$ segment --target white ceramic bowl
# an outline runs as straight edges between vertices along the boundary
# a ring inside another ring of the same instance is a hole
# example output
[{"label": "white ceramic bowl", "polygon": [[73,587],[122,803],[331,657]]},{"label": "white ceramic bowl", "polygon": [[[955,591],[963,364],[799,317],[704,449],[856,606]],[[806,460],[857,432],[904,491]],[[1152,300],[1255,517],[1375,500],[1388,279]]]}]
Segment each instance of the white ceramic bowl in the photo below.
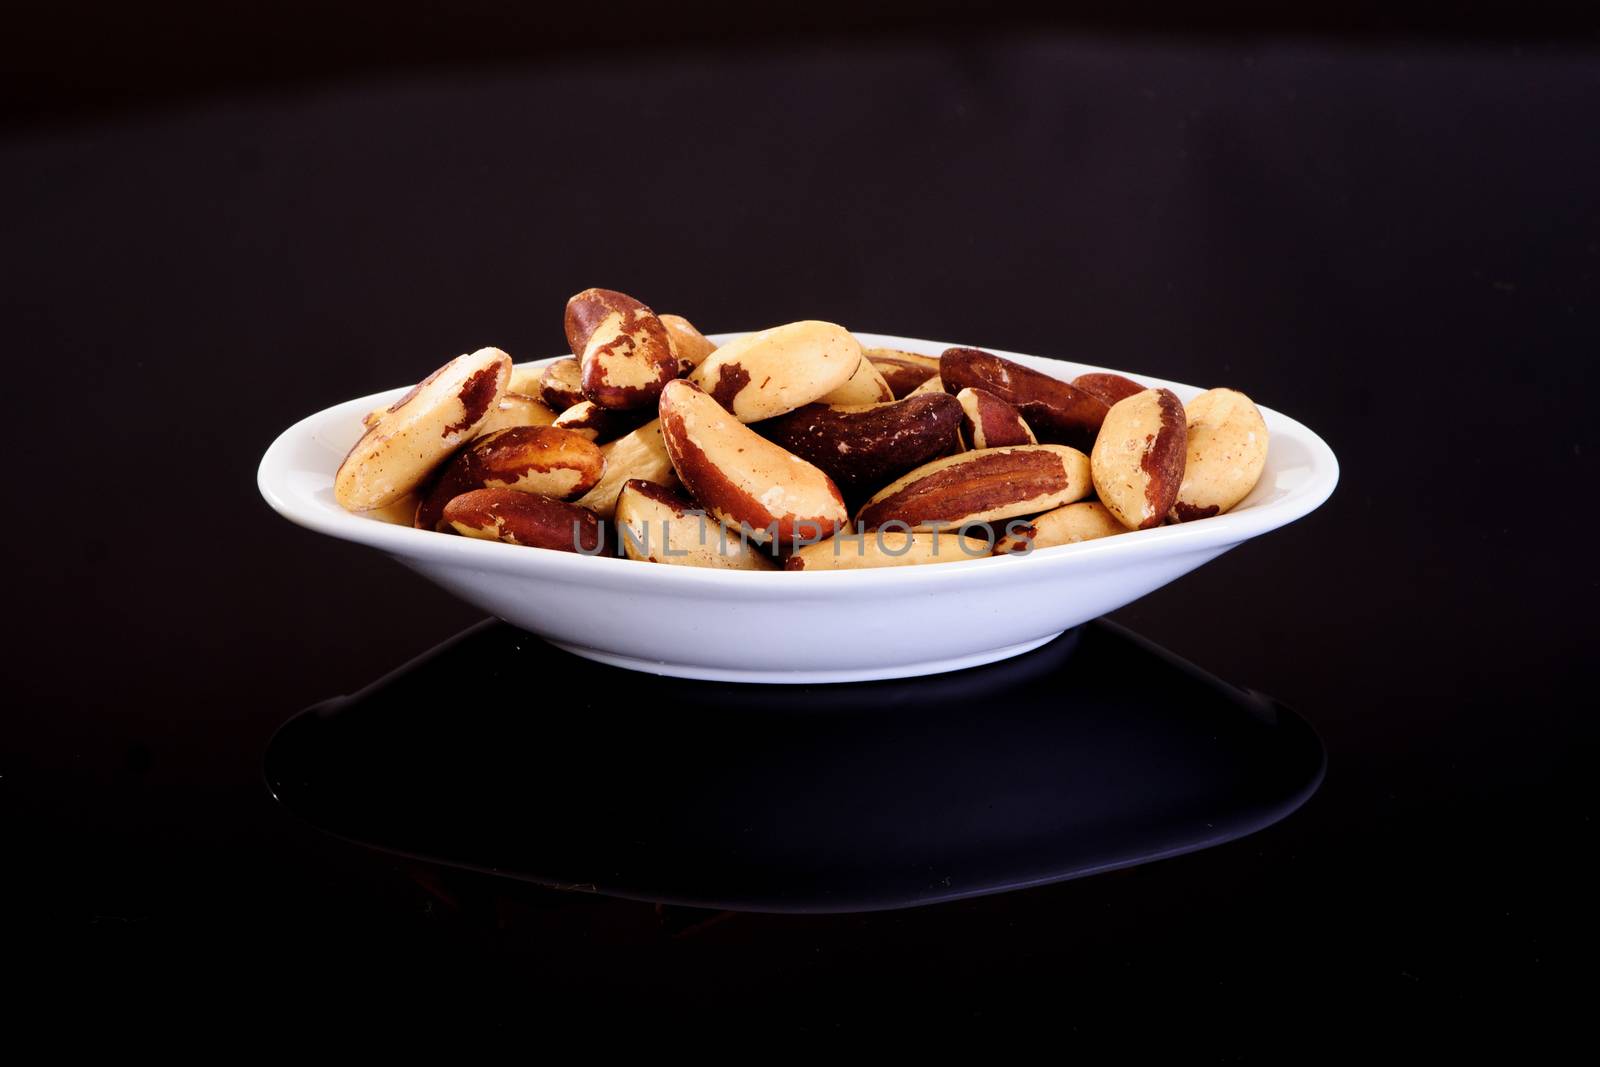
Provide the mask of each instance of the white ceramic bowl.
[{"label": "white ceramic bowl", "polygon": [[[636,670],[691,678],[772,683],[844,682],[918,675],[978,665],[1026,652],[1068,629],[1133,601],[1243,542],[1302,517],[1327,499],[1338,480],[1337,460],[1323,440],[1297,421],[1262,407],[1272,437],[1265,471],[1255,490],[1231,512],[1211,518],[1013,556],[898,568],[812,572],[734,572],[657,564],[516,546],[411,529],[347,513],[336,504],[331,487],[335,470],[360,433],[362,415],[402,394],[410,384],[330,407],[293,425],[271,445],[259,465],[258,487],[271,506],[296,524],[384,552],[466,601],[586,658]],[[865,344],[936,355],[950,345],[885,335],[857,334]],[[1062,378],[1103,368],[988,350]],[[1140,382],[1169,387],[1186,402],[1202,389],[1133,373]]]}]

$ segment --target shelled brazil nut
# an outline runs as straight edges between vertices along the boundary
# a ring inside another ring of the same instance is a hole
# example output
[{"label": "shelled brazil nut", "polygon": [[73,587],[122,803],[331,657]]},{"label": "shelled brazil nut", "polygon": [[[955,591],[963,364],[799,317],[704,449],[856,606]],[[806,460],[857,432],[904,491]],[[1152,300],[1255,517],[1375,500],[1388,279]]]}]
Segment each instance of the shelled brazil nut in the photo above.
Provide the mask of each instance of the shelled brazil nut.
[{"label": "shelled brazil nut", "polygon": [[1177,522],[1209,517],[1232,509],[1253,489],[1264,468],[1267,456],[1269,432],[1259,411],[1249,398],[1236,390],[1221,388],[1205,391],[1185,405],[1188,430],[1184,474],[1170,517]]},{"label": "shelled brazil nut", "polygon": [[353,446],[335,473],[334,490],[338,503],[347,510],[364,511],[390,504],[413,491],[463,443],[473,438],[505,391],[513,364],[509,356],[497,348],[484,348],[452,360],[434,372],[388,408],[384,415]]},{"label": "shelled brazil nut", "polygon": [[558,413],[567,411],[574,406],[588,401],[583,391],[581,365],[576,357],[565,357],[553,361],[545,367],[539,379],[540,395],[545,404]]},{"label": "shelled brazil nut", "polygon": [[499,488],[486,488],[465,493],[452,499],[444,508],[443,519],[458,533],[468,537],[560,551],[594,553],[602,547],[599,519],[583,508],[537,494]]},{"label": "shelled brazil nut", "polygon": [[1023,554],[1035,550],[1082,542],[1125,532],[1126,526],[1102,504],[1095,501],[1084,501],[1063,506],[1035,517],[997,540],[995,554]]},{"label": "shelled brazil nut", "polygon": [[569,298],[565,316],[565,330],[574,355],[579,359],[584,397],[604,407],[628,409],[652,406],[666,383],[679,375],[679,363],[665,326],[652,310],[636,299],[613,290],[591,288]]},{"label": "shelled brazil nut", "polygon": [[1092,451],[1093,486],[1101,502],[1129,529],[1148,529],[1163,522],[1176,503],[1184,473],[1187,444],[1187,424],[1182,403],[1169,389],[1147,389],[1119,401],[1109,409]]},{"label": "shelled brazil nut", "polygon": [[716,349],[687,378],[742,422],[753,422],[774,417],[819,400],[843,386],[853,377],[863,357],[860,345],[847,330],[830,322],[802,321],[749,334]]},{"label": "shelled brazil nut", "polygon": [[967,386],[955,395],[963,413],[961,423],[962,439],[972,450],[1013,445],[1038,443],[1037,438],[1015,407],[985,389]]},{"label": "shelled brazil nut", "polygon": [[787,542],[828,537],[848,520],[841,491],[822,470],[758,435],[693,382],[678,379],[664,389],[660,403],[662,437],[676,473],[686,489],[720,522],[746,531],[753,540]]},{"label": "shelled brazil nut", "polygon": [[552,427],[515,427],[479,437],[455,455],[423,493],[414,523],[418,529],[435,530],[441,522],[447,504],[456,496],[478,488],[504,488],[566,500],[580,496],[596,486],[607,465],[600,448],[581,435]]},{"label": "shelled brazil nut", "polygon": [[1089,459],[1075,448],[1058,445],[1025,445],[963,452],[927,463],[894,481],[869,499],[857,515],[858,523],[870,531],[892,522],[902,523],[913,530],[953,527],[1040,513],[1083,498],[1091,491]]},{"label": "shelled brazil nut", "polygon": [[635,478],[624,483],[617,499],[615,517],[619,546],[628,558],[650,562],[735,570],[772,570],[775,565],[772,559],[736,531],[716,522],[697,503],[679,490]]},{"label": "shelled brazil nut", "polygon": [[913,396],[876,405],[844,406],[813,404],[752,426],[761,435],[825,471],[846,495],[860,499],[920,464],[954,450],[962,411],[959,402],[945,393]]},{"label": "shelled brazil nut", "polygon": [[718,347],[682,316],[664,313],[659,318],[666,331],[670,348],[678,361],[679,377],[689,373]]}]

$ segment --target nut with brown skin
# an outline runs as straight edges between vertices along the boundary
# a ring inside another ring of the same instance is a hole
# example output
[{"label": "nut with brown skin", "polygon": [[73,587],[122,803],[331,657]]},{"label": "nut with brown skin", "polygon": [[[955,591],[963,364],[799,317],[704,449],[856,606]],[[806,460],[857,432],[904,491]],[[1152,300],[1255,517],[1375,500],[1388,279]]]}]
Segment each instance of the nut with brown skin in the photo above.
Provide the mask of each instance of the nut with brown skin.
[{"label": "nut with brown skin", "polygon": [[687,378],[744,423],[775,417],[817,400],[844,385],[855,373],[862,359],[859,343],[841,326],[821,321],[803,321],[783,325],[738,338],[717,349]]},{"label": "nut with brown skin", "polygon": [[960,391],[955,398],[962,410],[962,439],[970,449],[980,449],[1038,443],[1036,437],[1016,409],[1010,404],[984,389],[967,388]]},{"label": "nut with brown skin", "polygon": [[671,382],[662,393],[659,411],[663,439],[675,470],[687,489],[720,523],[748,531],[752,539],[762,543],[774,538],[785,543],[826,538],[845,522],[848,516],[840,491],[822,470],[756,434],[690,380]]},{"label": "nut with brown skin", "polygon": [[862,358],[854,374],[842,385],[820,398],[818,402],[827,405],[852,406],[891,403],[895,398],[887,382],[870,360]]},{"label": "nut with brown skin", "polygon": [[575,505],[535,494],[508,489],[488,488],[465,493],[450,500],[443,509],[443,517],[448,526],[465,536],[525,546],[572,552],[597,553],[601,544],[600,521],[594,514]]},{"label": "nut with brown skin", "polygon": [[389,505],[414,490],[464,442],[476,435],[505,392],[512,365],[509,355],[497,348],[485,348],[454,359],[431,374],[393,405],[353,446],[334,475],[335,500],[348,511],[365,511]]},{"label": "nut with brown skin", "polygon": [[1115,403],[1105,419],[1091,455],[1093,482],[1100,501],[1129,529],[1147,529],[1161,524],[1175,505],[1184,476],[1187,441],[1187,424],[1184,409],[1176,395],[1167,389],[1148,389]]},{"label": "nut with brown skin", "polygon": [[662,485],[673,485],[677,481],[673,466],[664,443],[659,419],[652,421],[600,448],[606,463],[605,471],[598,483],[576,502],[605,519],[611,519],[614,515],[618,496],[624,484],[630,479],[638,479]]},{"label": "nut with brown skin", "polygon": [[942,353],[940,374],[946,389],[955,392],[968,388],[983,388],[1016,408],[1040,441],[1070,445],[1082,449],[1091,448],[1108,406],[1094,396],[1054,377],[980,350],[968,348],[951,348]]},{"label": "nut with brown skin", "polygon": [[551,427],[516,427],[478,438],[456,455],[439,473],[431,485],[424,490],[413,522],[418,529],[438,529],[446,503],[459,495],[479,488],[506,488],[564,500],[585,494],[599,482],[606,465],[600,448],[576,433]]},{"label": "nut with brown skin", "polygon": [[739,535],[709,518],[705,510],[679,491],[646,481],[628,480],[617,497],[616,518],[618,540],[626,557],[641,561],[720,569],[751,570],[773,570],[776,565],[771,558]]},{"label": "nut with brown skin", "polygon": [[649,419],[650,411],[637,409],[625,410],[605,408],[590,401],[585,400],[562,412],[552,423],[555,427],[572,431],[580,434],[592,441],[603,444],[616,439],[638,427]]},{"label": "nut with brown skin", "polygon": [[865,357],[871,361],[889,386],[895,398],[903,398],[925,382],[939,373],[940,363],[938,358],[887,348],[869,348],[864,350]]},{"label": "nut with brown skin", "polygon": [[998,539],[994,551],[996,555],[1025,554],[1033,550],[1071,544],[1125,532],[1128,528],[1099,502],[1085,501],[1064,506],[1045,513]]},{"label": "nut with brown skin", "polygon": [[1186,405],[1188,438],[1182,483],[1170,517],[1174,521],[1189,521],[1229,511],[1251,492],[1264,470],[1270,434],[1257,406],[1244,393],[1220,387],[1200,394]]},{"label": "nut with brown skin", "polygon": [[707,338],[684,317],[671,314],[663,314],[658,316],[666,330],[669,343],[678,362],[680,376],[687,375],[719,346]]},{"label": "nut with brown skin", "polygon": [[1058,445],[1024,445],[965,452],[938,459],[917,468],[875,494],[859,512],[856,520],[870,530],[892,523],[904,523],[912,529],[958,528],[970,522],[986,522],[1041,512],[1081,499],[1090,491],[1089,460],[1078,449]]},{"label": "nut with brown skin", "polygon": [[653,405],[665,383],[678,377],[679,366],[664,324],[646,305],[623,293],[604,289],[588,289],[568,299],[564,322],[567,338],[581,364],[583,395],[603,407],[623,409],[647,408]]},{"label": "nut with brown skin", "polygon": [[912,396],[928,394],[949,394],[940,375],[934,375],[915,388],[907,395]]},{"label": "nut with brown skin", "polygon": [[894,478],[952,449],[961,415],[960,405],[953,397],[940,393],[913,397],[885,404],[845,407],[814,404],[753,426],[761,435],[823,470],[849,498],[859,501]]},{"label": "nut with brown skin", "polygon": [[539,394],[542,399],[553,411],[562,412],[588,399],[583,394],[581,365],[576,357],[564,357],[554,361],[545,367],[540,378]]},{"label": "nut with brown skin", "polygon": [[535,396],[515,392],[507,392],[496,405],[479,429],[478,436],[482,437],[501,430],[519,427],[544,427],[552,425],[556,420],[557,414]]},{"label": "nut with brown skin", "polygon": [[912,533],[891,531],[870,531],[860,535],[843,532],[825,541],[800,548],[784,560],[785,570],[843,570],[944,563],[983,558],[991,555],[988,541],[945,531]]},{"label": "nut with brown skin", "polygon": [[1146,386],[1118,374],[1102,372],[1093,372],[1080,375],[1072,380],[1073,387],[1090,394],[1099,399],[1109,407],[1127,397],[1144,390]]}]

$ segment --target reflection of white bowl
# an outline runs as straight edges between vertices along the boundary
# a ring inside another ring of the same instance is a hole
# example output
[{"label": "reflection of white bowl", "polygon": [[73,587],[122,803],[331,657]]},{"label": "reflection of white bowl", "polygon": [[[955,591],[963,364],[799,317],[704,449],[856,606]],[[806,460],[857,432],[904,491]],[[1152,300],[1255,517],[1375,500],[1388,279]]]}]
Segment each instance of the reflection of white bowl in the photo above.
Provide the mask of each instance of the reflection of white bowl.
[{"label": "reflection of white bowl", "polygon": [[[1338,479],[1338,461],[1323,440],[1297,421],[1262,407],[1272,437],[1265,472],[1253,492],[1231,512],[1211,518],[1013,556],[932,565],[849,571],[745,572],[670,566],[509,545],[400,527],[345,512],[333,500],[332,475],[360,433],[362,415],[406,391],[404,387],[341,403],[302,420],[281,434],[261,459],[258,486],[270,505],[297,525],[384,551],[466,601],[586,658],[658,674],[737,681],[804,683],[853,681],[933,673],[986,663],[1029,650],[1074,626],[1131,602],[1240,543],[1302,517],[1328,499]],[[1004,352],[994,353],[1063,378],[1100,368]],[[858,333],[864,344],[937,355],[946,344]],[[1201,389],[1131,374],[1146,384],[1167,386],[1186,402]]]}]

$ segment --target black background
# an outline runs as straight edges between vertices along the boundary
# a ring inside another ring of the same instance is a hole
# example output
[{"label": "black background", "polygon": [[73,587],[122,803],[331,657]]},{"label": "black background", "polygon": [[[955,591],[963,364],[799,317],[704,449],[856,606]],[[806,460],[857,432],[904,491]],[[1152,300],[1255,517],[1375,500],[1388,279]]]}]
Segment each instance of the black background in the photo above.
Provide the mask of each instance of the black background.
[{"label": "black background", "polygon": [[[664,20],[630,7],[537,23],[485,3],[442,17],[424,5],[119,17],[108,5],[35,12],[4,38],[9,91],[0,127],[0,298],[12,481],[8,513],[3,792],[12,842],[5,938],[69,968],[86,1003],[176,987],[127,979],[174,969],[188,992],[273,974],[287,987],[405,984],[408,1005],[498,978],[493,1025],[555,1024],[557,1001],[677,1012],[679,1028],[778,1013],[786,1033],[883,1018],[900,1002],[942,1027],[1028,1015],[1069,1035],[1105,1022],[1089,1005],[1191,1009],[1224,1048],[1284,1012],[1326,1034],[1397,1024],[1420,1037],[1543,1036],[1574,1019],[1592,942],[1592,787],[1594,357],[1600,350],[1600,58],[1574,7],[1411,23],[1370,11],[1222,9],[1213,25],[1161,12],[986,20],[959,5],[825,18],[708,10]],[[1116,613],[1120,621],[1219,675],[1284,699],[1318,726],[1331,752],[1327,784],[1299,815],[1245,842],[1089,881],[906,912],[810,918],[690,913],[535,889],[376,856],[324,838],[275,811],[258,773],[273,728],[301,706],[353,689],[474,621],[476,613],[371,553],[290,527],[257,497],[254,466],[272,437],[306,412],[419,376],[461,349],[494,343],[525,359],[559,352],[564,297],[590,284],[619,288],[720,331],[817,316],[858,328],[1081,359],[1160,377],[1237,387],[1319,430],[1342,459],[1343,482],[1327,507]]]}]

